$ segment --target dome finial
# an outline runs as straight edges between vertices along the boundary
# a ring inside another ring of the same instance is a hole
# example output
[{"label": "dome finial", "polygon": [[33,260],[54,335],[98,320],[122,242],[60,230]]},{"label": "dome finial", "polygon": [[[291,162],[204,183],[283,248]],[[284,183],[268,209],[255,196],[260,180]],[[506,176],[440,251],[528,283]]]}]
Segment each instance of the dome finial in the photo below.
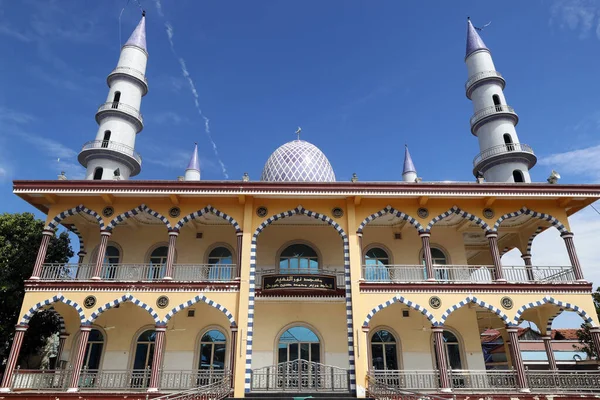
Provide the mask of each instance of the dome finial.
[{"label": "dome finial", "polygon": [[298,127],[296,131],[295,132],[296,136],[297,134],[297,140],[300,140],[300,136],[302,129],[301,127]]}]

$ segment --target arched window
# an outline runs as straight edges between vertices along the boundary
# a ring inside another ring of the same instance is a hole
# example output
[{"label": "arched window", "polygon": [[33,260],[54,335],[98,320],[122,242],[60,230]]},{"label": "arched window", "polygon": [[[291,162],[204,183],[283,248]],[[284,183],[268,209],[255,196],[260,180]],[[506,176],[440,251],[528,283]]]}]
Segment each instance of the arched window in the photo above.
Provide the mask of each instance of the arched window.
[{"label": "arched window", "polygon": [[316,273],[319,267],[318,256],[315,250],[309,246],[304,244],[294,244],[287,247],[280,255],[279,268],[281,273]]},{"label": "arched window", "polygon": [[135,388],[148,386],[149,380],[149,374],[141,373],[141,372],[152,368],[153,357],[155,349],[156,333],[154,330],[146,330],[138,336],[136,343],[134,360],[133,365],[134,373],[131,379],[131,386]]},{"label": "arched window", "polygon": [[[447,258],[444,252],[438,248],[432,247],[431,249],[432,261],[433,267],[436,280],[449,280],[449,270],[441,266],[447,265]],[[425,264],[425,259],[423,254],[423,258],[422,260],[424,266]]]},{"label": "arched window", "polygon": [[397,344],[396,339],[392,333],[386,330],[379,330],[371,337],[371,351],[372,365],[374,370],[399,370]]},{"label": "arched window", "polygon": [[153,250],[150,256],[149,264],[148,279],[153,280],[160,279],[164,276],[166,263],[167,262],[168,248],[167,246],[160,246]]},{"label": "arched window", "polygon": [[208,257],[209,271],[209,280],[230,280],[233,275],[233,269],[235,266],[233,260],[233,256],[231,252],[228,248],[220,246],[215,248],[210,252]]},{"label": "arched window", "polygon": [[375,247],[368,250],[365,254],[365,279],[368,281],[390,281],[390,276],[388,268],[389,262],[389,257],[386,251],[381,248]]},{"label": "arched window", "polygon": [[447,259],[445,253],[441,250],[437,248],[433,247],[435,248],[431,248],[432,260],[434,265],[446,265],[447,263]]},{"label": "arched window", "polygon": [[514,147],[511,135],[507,133],[506,132],[503,136],[504,142],[506,145],[508,151],[514,151]]},{"label": "arched window", "polygon": [[120,91],[116,91],[114,94],[112,108],[117,109],[120,101],[121,93]]},{"label": "arched window", "polygon": [[226,354],[226,336],[218,330],[210,330],[203,335],[200,342],[200,356],[198,369],[203,370],[225,370]]},{"label": "arched window", "polygon": [[525,182],[524,176],[521,170],[514,170],[513,173],[513,178],[515,183],[521,183]]},{"label": "arched window", "polygon": [[93,180],[101,180],[102,178],[103,172],[103,168],[101,167],[97,167],[94,171]]},{"label": "arched window", "polygon": [[118,268],[118,265],[120,261],[120,251],[117,247],[109,245],[107,246],[105,255],[103,263],[103,269],[102,276],[106,279],[114,279],[116,276]]},{"label": "arched window", "polygon": [[320,353],[320,342],[318,337],[313,331],[306,327],[300,326],[296,326],[287,330],[280,336],[278,346],[278,363],[288,362],[292,361],[301,360],[320,363],[321,362]]},{"label": "arched window", "polygon": [[111,134],[111,132],[112,131],[108,130],[104,132],[104,138],[103,136],[102,146],[103,148],[107,148],[110,140]]},{"label": "arched window", "polygon": [[[462,360],[460,344],[458,339],[454,333],[448,330],[444,330],[443,334],[444,346],[444,351],[446,352],[446,356],[448,367],[454,370],[458,370],[463,369],[463,364]],[[436,355],[436,363],[437,361],[437,353]]]},{"label": "arched window", "polygon": [[502,108],[500,99],[498,95],[496,94],[495,93],[492,97],[494,104],[496,107],[496,111],[502,111]]},{"label": "arched window", "polygon": [[92,329],[89,335],[84,356],[84,359],[82,367],[88,370],[100,370],[100,362],[103,354],[104,338],[102,332],[96,329]]}]

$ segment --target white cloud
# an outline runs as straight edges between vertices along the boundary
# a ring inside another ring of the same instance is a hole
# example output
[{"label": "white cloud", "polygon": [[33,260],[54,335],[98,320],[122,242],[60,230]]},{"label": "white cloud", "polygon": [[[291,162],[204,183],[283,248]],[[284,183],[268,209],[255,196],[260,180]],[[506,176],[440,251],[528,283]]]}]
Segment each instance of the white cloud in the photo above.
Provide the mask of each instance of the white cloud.
[{"label": "white cloud", "polygon": [[174,112],[170,111],[163,111],[165,112],[160,112],[153,114],[152,118],[156,123],[161,124],[169,124],[178,125],[183,123],[187,123],[189,121],[187,118],[180,115]]},{"label": "white cloud", "polygon": [[16,110],[5,108],[7,107],[0,106],[0,124],[12,123],[21,124],[25,124],[30,122],[35,119],[33,115],[22,112]]},{"label": "white cloud", "polygon": [[551,14],[550,25],[557,24],[560,28],[578,32],[580,39],[585,39],[594,31],[598,39],[600,39],[600,4],[594,0],[555,0],[550,10]]},{"label": "white cloud", "polygon": [[541,165],[548,166],[556,170],[564,176],[568,174],[583,176],[591,179],[595,181],[600,181],[600,145],[596,145],[591,147],[559,153],[552,154],[541,158],[538,162]]}]

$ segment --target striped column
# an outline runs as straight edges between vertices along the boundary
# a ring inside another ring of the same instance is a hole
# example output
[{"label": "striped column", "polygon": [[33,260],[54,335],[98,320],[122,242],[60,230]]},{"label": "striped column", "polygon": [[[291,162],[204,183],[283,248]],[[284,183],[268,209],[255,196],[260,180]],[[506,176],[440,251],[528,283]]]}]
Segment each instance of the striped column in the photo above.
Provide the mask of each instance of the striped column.
[{"label": "striped column", "polygon": [[237,250],[236,256],[237,254],[236,263],[236,279],[241,279],[241,275],[242,255],[243,231],[242,233],[241,231],[236,233],[237,239],[237,243],[236,252]]},{"label": "striped column", "polygon": [[56,362],[55,370],[56,369],[58,369],[61,359],[62,353],[64,349],[65,343],[69,335],[68,333],[60,333],[59,338],[59,343],[57,351]]},{"label": "striped column", "polygon": [[511,352],[512,359],[513,365],[517,373],[517,384],[522,392],[529,392],[527,380],[525,373],[525,369],[521,353],[519,342],[518,331],[518,327],[508,327],[507,332],[509,336]]},{"label": "striped column", "polygon": [[534,281],[535,279],[533,274],[532,263],[531,258],[532,260],[532,255],[528,253],[524,253],[521,257],[524,261],[525,267],[526,265],[526,270],[527,276],[529,281]]},{"label": "striped column", "polygon": [[101,271],[104,261],[108,241],[111,235],[111,231],[101,231],[101,240],[98,248],[98,252],[93,274],[92,276],[92,280],[100,280]]},{"label": "striped column", "polygon": [[597,359],[600,359],[600,327],[594,327],[590,328],[591,339],[595,349],[597,357]]},{"label": "striped column", "polygon": [[357,232],[356,234],[358,242],[358,245],[360,253],[361,270],[361,274],[359,280],[359,282],[364,282],[365,280],[365,276],[366,272],[363,267],[364,267],[363,246],[363,236],[362,232]]},{"label": "striped column", "polygon": [[87,253],[88,252],[82,251],[81,251],[77,253],[78,257],[78,264],[82,264],[84,258]]},{"label": "striped column", "polygon": [[237,348],[236,349],[237,343],[237,334],[238,330],[237,326],[232,325],[230,328],[231,330],[231,336],[230,357],[230,361],[229,361],[231,377],[231,388],[234,389],[234,384],[235,380],[233,376],[233,374],[235,370],[235,359]]},{"label": "striped column", "polygon": [[506,282],[506,279],[504,277],[501,262],[501,258],[499,253],[498,244],[498,234],[495,232],[487,232],[486,235],[489,243],[490,251],[492,258],[495,270],[496,277],[496,281]]},{"label": "striped column", "polygon": [[48,246],[50,240],[55,234],[54,230],[44,230],[42,234],[42,238],[40,246],[38,252],[32,275],[29,279],[36,280],[40,279],[40,275],[42,271],[42,267],[44,263],[46,256]]},{"label": "striped column", "polygon": [[549,367],[550,370],[556,370],[557,366],[552,347],[552,341],[551,336],[543,336],[542,338],[543,340],[546,353]]},{"label": "striped column", "polygon": [[430,238],[431,234],[427,232],[420,232],[419,235],[421,237],[423,250],[423,256],[425,263],[427,281],[434,281],[436,280],[433,268],[433,264],[431,252],[430,242]]},{"label": "striped column", "polygon": [[175,256],[176,248],[176,242],[179,232],[175,230],[169,230],[169,240],[166,267],[165,275],[163,279],[166,280],[173,280],[173,272]]},{"label": "striped column", "polygon": [[155,344],[152,362],[150,381],[149,386],[147,390],[149,392],[157,392],[159,388],[160,384],[160,371],[161,373],[163,359],[165,342],[166,330],[166,325],[156,325],[155,328],[156,335],[155,340]]},{"label": "striped column", "polygon": [[75,354],[72,370],[71,382],[67,391],[70,392],[77,392],[79,389],[79,382],[87,345],[90,332],[92,328],[88,325],[81,325],[80,328],[80,333]]},{"label": "striped column", "polygon": [[434,341],[436,356],[437,365],[437,369],[439,373],[440,383],[440,388],[442,392],[450,392],[451,390],[448,367],[448,363],[446,353],[444,346],[443,331],[444,331],[443,327],[432,327],[432,331],[434,336]]},{"label": "striped column", "polygon": [[585,281],[577,254],[574,244],[573,239],[574,234],[570,232],[566,232],[561,234],[566,246],[567,250],[569,256],[576,280],[579,281]]},{"label": "striped column", "polygon": [[28,329],[28,325],[17,325],[11,348],[7,362],[5,371],[0,390],[0,392],[6,392],[10,391],[11,386],[15,368],[18,360],[21,347],[25,333]]}]

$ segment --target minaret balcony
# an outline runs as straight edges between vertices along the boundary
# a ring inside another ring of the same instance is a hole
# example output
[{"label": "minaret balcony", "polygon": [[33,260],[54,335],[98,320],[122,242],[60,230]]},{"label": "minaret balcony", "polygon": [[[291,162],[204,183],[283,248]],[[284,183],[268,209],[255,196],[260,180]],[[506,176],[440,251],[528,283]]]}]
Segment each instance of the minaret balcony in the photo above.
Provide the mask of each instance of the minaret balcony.
[{"label": "minaret balcony", "polygon": [[81,151],[78,156],[78,161],[86,168],[88,161],[98,158],[103,158],[112,159],[124,163],[130,167],[131,171],[131,176],[135,176],[141,172],[142,157],[131,147],[124,144],[109,140],[96,140],[85,143]]},{"label": "minaret balcony", "polygon": [[148,91],[148,83],[144,73],[136,69],[129,67],[120,66],[115,68],[107,77],[107,83],[110,87],[114,79],[118,77],[123,78],[131,78],[142,86],[143,90],[142,96],[146,95]]},{"label": "minaret balcony", "polygon": [[132,122],[138,127],[137,132],[140,132],[143,128],[143,117],[139,110],[129,105],[119,102],[106,102],[99,107],[95,117],[98,124],[106,115],[118,115],[123,116]]},{"label": "minaret balcony", "polygon": [[503,163],[509,161],[525,162],[528,166],[528,168],[532,168],[537,163],[537,158],[529,145],[520,143],[512,143],[508,144],[503,144],[491,147],[482,152],[475,157],[473,161],[474,168],[472,172],[476,175],[479,172],[484,172],[501,162]]},{"label": "minaret balcony", "polygon": [[494,70],[488,71],[483,71],[470,76],[465,84],[465,89],[467,98],[471,99],[471,96],[474,90],[482,84],[487,82],[491,82],[493,81],[499,83],[502,89],[504,89],[506,83],[504,79],[500,73]]},{"label": "minaret balcony", "polygon": [[517,125],[519,119],[516,113],[513,108],[507,105],[496,105],[484,108],[476,112],[470,119],[471,130],[472,134],[476,136],[477,129],[488,121],[499,118],[508,118],[512,120],[515,126]]}]

